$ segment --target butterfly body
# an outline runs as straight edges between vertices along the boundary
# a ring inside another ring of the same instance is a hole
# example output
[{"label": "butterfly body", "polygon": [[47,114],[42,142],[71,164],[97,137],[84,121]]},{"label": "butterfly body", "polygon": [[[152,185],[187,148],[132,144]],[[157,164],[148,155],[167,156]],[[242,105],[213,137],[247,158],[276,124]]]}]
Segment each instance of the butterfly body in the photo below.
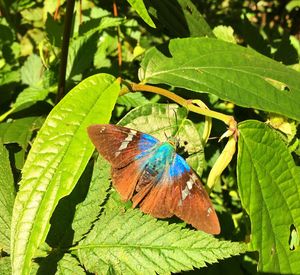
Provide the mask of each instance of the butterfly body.
[{"label": "butterfly body", "polygon": [[[145,161],[144,168],[146,170],[152,175],[157,178],[156,179],[156,183],[158,183],[166,167],[170,166],[176,153],[172,146],[169,143],[165,142],[166,143],[159,144],[154,148],[152,152],[150,157]],[[144,152],[142,154],[137,156],[136,159],[138,159],[143,156]]]},{"label": "butterfly body", "polygon": [[158,218],[165,218],[175,215],[197,228],[212,234],[218,234],[220,230],[218,219],[207,194],[202,185],[198,177],[182,157],[177,154],[172,142],[161,142],[152,136],[138,131],[120,126],[112,125],[93,125],[88,128],[88,132],[90,137],[100,154],[110,162],[112,166],[112,177],[113,185],[125,201],[131,199],[133,202],[133,207],[139,206],[142,211]]}]

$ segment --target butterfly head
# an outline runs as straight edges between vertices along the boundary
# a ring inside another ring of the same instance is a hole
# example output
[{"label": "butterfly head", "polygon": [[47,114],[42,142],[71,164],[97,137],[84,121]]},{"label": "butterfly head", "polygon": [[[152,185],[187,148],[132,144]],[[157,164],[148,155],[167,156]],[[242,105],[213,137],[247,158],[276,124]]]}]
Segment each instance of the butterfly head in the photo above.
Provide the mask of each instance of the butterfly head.
[{"label": "butterfly head", "polygon": [[176,150],[179,146],[180,142],[179,144],[179,139],[176,137],[169,137],[168,140],[167,140],[170,145]]}]

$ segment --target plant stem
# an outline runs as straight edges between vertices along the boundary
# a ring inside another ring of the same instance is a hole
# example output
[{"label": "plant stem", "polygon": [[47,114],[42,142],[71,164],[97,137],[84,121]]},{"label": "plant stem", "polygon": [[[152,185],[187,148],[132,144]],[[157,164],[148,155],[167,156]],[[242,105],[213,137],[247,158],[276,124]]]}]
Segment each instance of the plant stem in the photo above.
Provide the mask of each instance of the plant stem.
[{"label": "plant stem", "polygon": [[75,3],[75,0],[67,0],[66,14],[65,17],[64,29],[62,45],[61,58],[59,73],[58,91],[57,95],[56,102],[57,103],[62,99],[65,94],[65,86],[66,78],[65,80],[66,74],[67,63],[68,55],[69,43],[72,25],[74,7]]},{"label": "plant stem", "polygon": [[189,110],[196,113],[214,118],[222,121],[228,125],[230,127],[234,128],[236,127],[236,123],[233,117],[214,111],[194,105],[192,101],[183,98],[165,89],[153,86],[141,84],[132,83],[130,84],[132,91],[145,91],[154,93],[162,95],[185,107]]}]

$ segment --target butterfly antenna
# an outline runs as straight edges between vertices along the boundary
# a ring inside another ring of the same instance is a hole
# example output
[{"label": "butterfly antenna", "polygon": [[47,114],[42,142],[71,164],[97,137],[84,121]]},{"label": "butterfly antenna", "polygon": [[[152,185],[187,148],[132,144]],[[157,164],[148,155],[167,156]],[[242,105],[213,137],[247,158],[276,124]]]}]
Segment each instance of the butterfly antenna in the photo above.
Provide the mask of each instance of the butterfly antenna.
[{"label": "butterfly antenna", "polygon": [[[173,114],[174,112],[175,122],[175,130],[173,132],[172,136],[175,136],[177,133],[179,129],[178,128],[178,123],[177,125],[178,120],[177,113],[175,109],[173,108],[172,107]],[[170,109],[169,109],[168,114],[169,114],[168,119],[169,117],[169,124],[171,127],[172,129],[173,127],[173,126],[170,119]],[[169,108],[169,105],[168,107]]]},{"label": "butterfly antenna", "polygon": [[[167,109],[168,107],[167,111],[167,115],[169,122],[169,126],[172,130],[172,127],[173,129],[170,117],[170,105],[168,101]],[[167,136],[166,132],[164,132],[164,134],[167,140],[171,139],[170,138],[170,137]],[[173,108],[172,110],[175,112]]]},{"label": "butterfly antenna", "polygon": [[[175,121],[175,130],[173,131],[173,135],[172,135],[174,138],[175,143],[175,147],[178,148],[179,146],[179,137],[177,137],[178,135],[179,129],[178,124],[178,120],[177,113],[175,109],[172,109],[173,113],[174,113]],[[171,126],[171,121],[170,124]]]}]

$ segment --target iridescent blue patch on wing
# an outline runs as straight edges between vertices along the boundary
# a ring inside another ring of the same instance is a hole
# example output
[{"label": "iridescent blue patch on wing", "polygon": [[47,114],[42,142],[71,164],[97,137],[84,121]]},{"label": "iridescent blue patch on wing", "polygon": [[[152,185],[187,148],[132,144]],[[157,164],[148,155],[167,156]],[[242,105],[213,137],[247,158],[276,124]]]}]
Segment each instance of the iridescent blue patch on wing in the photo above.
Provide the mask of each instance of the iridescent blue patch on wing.
[{"label": "iridescent blue patch on wing", "polygon": [[157,143],[159,143],[159,141],[157,139],[150,135],[143,133],[142,135],[141,133],[140,139],[138,142],[138,146],[141,153],[134,158],[137,159],[138,159],[150,153]]},{"label": "iridescent blue patch on wing", "polygon": [[[148,153],[149,154],[145,156],[143,166],[144,164],[144,168],[147,173],[152,179],[153,183],[157,184],[159,183],[161,178],[165,172],[166,171],[166,167],[168,167],[173,163],[175,155],[176,155],[174,148],[167,142],[162,142],[164,143],[159,143],[147,151],[144,151]],[[140,155],[144,155],[143,151]]]},{"label": "iridescent blue patch on wing", "polygon": [[181,175],[186,172],[189,172],[191,169],[187,163],[182,157],[177,154],[176,155],[172,164],[169,169],[170,176],[173,177],[177,177]]},{"label": "iridescent blue patch on wing", "polygon": [[158,146],[154,147],[156,148],[152,156],[149,158],[148,162],[148,166],[151,170],[152,165],[154,170],[156,169],[159,173],[159,171],[163,171],[167,165],[169,166],[173,161],[173,159],[175,155],[175,151],[173,147],[167,142],[163,142],[165,143],[162,143]]},{"label": "iridescent blue patch on wing", "polygon": [[150,135],[143,133],[142,135],[141,133],[139,144],[138,142],[139,148],[142,152],[143,151],[147,150],[154,146],[155,145],[159,142],[157,139]]}]

